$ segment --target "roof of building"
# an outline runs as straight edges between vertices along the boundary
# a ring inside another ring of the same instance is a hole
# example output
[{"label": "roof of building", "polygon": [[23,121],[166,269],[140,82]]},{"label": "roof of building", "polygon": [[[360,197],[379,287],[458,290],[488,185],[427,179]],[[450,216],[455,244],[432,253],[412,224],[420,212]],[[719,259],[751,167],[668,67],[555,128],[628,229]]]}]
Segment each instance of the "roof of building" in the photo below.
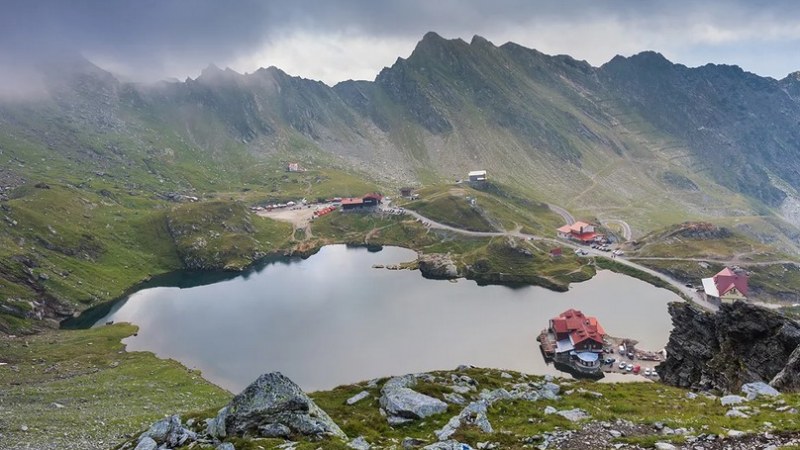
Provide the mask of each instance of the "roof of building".
[{"label": "roof of building", "polygon": [[595,239],[598,235],[598,233],[592,232],[589,233],[575,234],[574,233],[573,237],[581,241],[591,241]]},{"label": "roof of building", "polygon": [[736,288],[742,295],[746,296],[748,291],[748,276],[742,273],[734,273],[731,269],[726,267],[713,277],[714,282],[720,295],[724,295],[734,288]]},{"label": "roof of building", "polygon": [[714,276],[709,278],[705,278],[701,280],[703,285],[704,291],[707,295],[715,297],[722,297],[735,287],[743,296],[747,295],[749,289],[748,284],[748,275],[741,273],[737,273],[726,267]]},{"label": "roof of building", "polygon": [[599,354],[592,352],[576,352],[576,356],[581,360],[585,362],[590,363],[598,361],[599,358]]},{"label": "roof of building", "polygon": [[602,344],[605,332],[596,317],[586,316],[579,310],[569,309],[552,320],[553,331],[557,333],[570,333],[570,340],[574,345],[584,341],[590,339]]},{"label": "roof of building", "polygon": [[468,175],[468,176],[472,177],[473,176],[486,176],[487,172],[486,170],[477,170],[475,171],[470,171]]},{"label": "roof of building", "polygon": [[558,232],[566,234],[568,233],[581,240],[586,241],[594,239],[598,234],[594,232],[584,232],[584,229],[588,227],[592,227],[592,225],[581,221],[574,222],[576,223],[561,226],[557,230]]},{"label": "roof of building", "polygon": [[383,199],[383,197],[381,194],[377,193],[370,193],[363,196],[363,198],[364,200],[369,199],[375,199],[379,201]]},{"label": "roof of building", "polygon": [[569,352],[574,350],[574,347],[569,339],[563,339],[556,342],[556,352],[558,353]]},{"label": "roof of building", "polygon": [[363,204],[363,198],[344,198],[340,201],[342,205],[354,205]]},{"label": "roof of building", "polygon": [[714,282],[713,278],[705,278],[701,280],[705,294],[709,296],[718,297],[720,296],[719,292]]}]

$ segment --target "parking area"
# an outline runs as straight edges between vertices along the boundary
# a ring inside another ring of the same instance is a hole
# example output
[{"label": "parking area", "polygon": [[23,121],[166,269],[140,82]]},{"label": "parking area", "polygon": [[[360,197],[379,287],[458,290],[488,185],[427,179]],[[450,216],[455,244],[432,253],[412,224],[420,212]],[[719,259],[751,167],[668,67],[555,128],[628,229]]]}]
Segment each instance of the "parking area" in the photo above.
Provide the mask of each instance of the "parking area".
[{"label": "parking area", "polygon": [[636,376],[640,376],[649,379],[657,379],[658,377],[655,368],[666,358],[662,351],[656,352],[641,350],[636,348],[636,341],[624,338],[618,338],[610,336],[606,336],[608,346],[604,355],[602,369],[604,373],[611,373],[630,374]]}]

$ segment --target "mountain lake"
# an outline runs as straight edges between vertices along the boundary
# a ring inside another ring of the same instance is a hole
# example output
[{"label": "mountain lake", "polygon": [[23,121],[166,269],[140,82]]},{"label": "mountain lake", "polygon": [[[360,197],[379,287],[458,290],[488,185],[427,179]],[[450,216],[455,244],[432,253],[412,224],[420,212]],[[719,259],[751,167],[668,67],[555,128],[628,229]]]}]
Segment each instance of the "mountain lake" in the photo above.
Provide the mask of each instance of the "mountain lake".
[{"label": "mountain lake", "polygon": [[[109,321],[134,323],[140,327],[138,334],[124,340],[129,351],[151,351],[160,357],[176,359],[188,367],[201,370],[205,378],[236,393],[264,372],[281,371],[309,392],[384,376],[454,368],[461,364],[515,370],[528,373],[564,375],[543,361],[536,338],[551,318],[572,307],[597,317],[609,335],[638,339],[640,348],[657,351],[665,346],[672,326],[666,304],[681,300],[676,294],[624,275],[602,270],[588,282],[572,284],[568,292],[560,293],[537,287],[478,286],[474,281],[461,279],[456,282],[424,279],[418,271],[377,269],[373,264],[391,265],[416,259],[416,252],[398,247],[385,247],[379,251],[331,244],[307,259],[285,257],[268,259],[242,273],[178,272],[153,279],[118,301],[87,312],[80,320],[102,326]],[[612,380],[635,379],[627,375],[606,376]]]}]

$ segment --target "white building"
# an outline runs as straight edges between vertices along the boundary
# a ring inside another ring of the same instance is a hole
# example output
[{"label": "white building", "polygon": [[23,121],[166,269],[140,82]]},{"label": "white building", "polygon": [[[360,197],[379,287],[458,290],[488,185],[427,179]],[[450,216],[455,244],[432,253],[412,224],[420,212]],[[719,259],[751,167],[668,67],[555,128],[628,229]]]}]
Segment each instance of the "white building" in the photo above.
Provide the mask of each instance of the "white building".
[{"label": "white building", "polygon": [[485,170],[476,170],[478,171],[473,171],[469,172],[468,177],[469,181],[472,182],[479,182],[486,181],[487,179],[487,171]]}]

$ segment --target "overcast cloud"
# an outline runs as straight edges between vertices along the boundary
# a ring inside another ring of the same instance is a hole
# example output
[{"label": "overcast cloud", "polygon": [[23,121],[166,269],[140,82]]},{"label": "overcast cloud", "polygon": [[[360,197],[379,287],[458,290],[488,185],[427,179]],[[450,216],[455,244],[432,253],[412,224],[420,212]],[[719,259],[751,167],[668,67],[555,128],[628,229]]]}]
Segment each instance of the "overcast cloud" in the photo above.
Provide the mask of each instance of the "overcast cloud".
[{"label": "overcast cloud", "polygon": [[63,54],[80,53],[102,67],[134,80],[195,77],[210,63],[247,73],[273,64],[291,74],[324,81],[330,85],[346,79],[374,79],[381,68],[392,64],[397,57],[407,57],[424,33],[433,30],[447,38],[470,39],[476,33],[499,45],[509,40],[551,54],[564,53],[598,66],[618,54],[629,55],[644,50],[657,50],[673,61],[696,67],[708,62],[734,64],[761,75],[781,78],[800,68],[800,1],[673,1],[463,0],[411,0],[399,1],[355,0],[333,1],[297,0],[254,1],[170,0],[108,1],[6,0],[0,4],[0,79],[8,85],[25,78],[24,69],[37,61]]}]

